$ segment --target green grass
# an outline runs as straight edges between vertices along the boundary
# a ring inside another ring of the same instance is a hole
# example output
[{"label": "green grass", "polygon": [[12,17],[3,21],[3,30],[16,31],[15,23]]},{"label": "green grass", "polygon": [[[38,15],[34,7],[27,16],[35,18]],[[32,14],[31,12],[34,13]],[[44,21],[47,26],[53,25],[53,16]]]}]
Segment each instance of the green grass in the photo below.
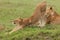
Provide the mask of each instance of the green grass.
[{"label": "green grass", "polygon": [[[34,11],[35,7],[38,3],[42,1],[43,0],[0,0],[0,24],[4,25],[5,29],[0,31],[0,40],[60,40],[60,25],[47,25],[43,28],[34,27],[30,27],[28,26],[22,30],[19,30],[15,32],[10,35],[6,34],[8,32],[12,30],[12,29],[16,26],[12,24],[11,21],[12,20],[19,17],[23,18],[30,17]],[[51,4],[55,9],[59,14],[60,12],[60,8],[59,10],[60,6],[60,3],[59,5],[60,0],[47,0],[48,4]]]}]

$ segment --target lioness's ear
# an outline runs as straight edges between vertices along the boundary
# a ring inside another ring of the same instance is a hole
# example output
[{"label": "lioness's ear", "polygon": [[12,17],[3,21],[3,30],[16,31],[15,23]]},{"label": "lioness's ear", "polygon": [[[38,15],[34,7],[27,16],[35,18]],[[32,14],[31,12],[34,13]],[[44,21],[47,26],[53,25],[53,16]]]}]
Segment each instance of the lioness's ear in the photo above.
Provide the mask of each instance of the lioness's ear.
[{"label": "lioness's ear", "polygon": [[24,20],[22,18],[18,18],[22,21]]},{"label": "lioness's ear", "polygon": [[19,24],[22,25],[23,23],[23,19],[21,18],[19,18]]}]

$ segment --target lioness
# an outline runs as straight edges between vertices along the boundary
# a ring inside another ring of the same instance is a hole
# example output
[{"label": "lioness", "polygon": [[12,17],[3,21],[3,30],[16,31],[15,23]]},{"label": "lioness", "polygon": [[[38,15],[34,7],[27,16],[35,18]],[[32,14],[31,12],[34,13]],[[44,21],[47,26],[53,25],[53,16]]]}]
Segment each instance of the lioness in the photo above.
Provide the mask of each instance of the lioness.
[{"label": "lioness", "polygon": [[[45,26],[45,19],[44,15],[46,8],[46,4],[47,6],[46,1],[43,2],[38,4],[35,10],[36,11],[34,11],[32,16],[28,18],[23,18],[25,19],[19,18],[14,20],[14,24],[16,24],[18,26],[16,27],[10,32],[8,33],[11,33],[20,29],[21,29],[26,26],[31,25],[38,24],[38,26]],[[43,21],[44,21],[44,22],[43,23]]]},{"label": "lioness", "polygon": [[51,6],[50,6],[46,8],[46,13],[45,13],[47,17],[47,23],[52,24],[60,24],[60,15],[58,14],[57,13]]}]

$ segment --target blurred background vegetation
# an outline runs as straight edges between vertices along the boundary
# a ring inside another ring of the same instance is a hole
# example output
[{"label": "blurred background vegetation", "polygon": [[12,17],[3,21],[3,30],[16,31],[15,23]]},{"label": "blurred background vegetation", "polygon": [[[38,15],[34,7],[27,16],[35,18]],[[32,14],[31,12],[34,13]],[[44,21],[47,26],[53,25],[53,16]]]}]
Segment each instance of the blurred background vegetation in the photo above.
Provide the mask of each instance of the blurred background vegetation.
[{"label": "blurred background vegetation", "polygon": [[[12,30],[12,29],[16,26],[12,24],[11,21],[12,20],[16,18],[20,18],[19,17],[23,18],[27,18],[31,16],[34,11],[35,8],[38,3],[42,2],[42,0],[0,0],[0,24],[2,25],[3,29],[0,30],[0,40],[60,40],[60,25],[47,25],[43,28],[35,27],[30,27],[28,26],[22,30],[19,30],[15,32],[10,35],[6,34],[8,32]],[[55,9],[57,13],[60,13],[60,2],[59,4],[60,0],[46,0],[48,4],[52,5],[54,7],[54,11]]]}]

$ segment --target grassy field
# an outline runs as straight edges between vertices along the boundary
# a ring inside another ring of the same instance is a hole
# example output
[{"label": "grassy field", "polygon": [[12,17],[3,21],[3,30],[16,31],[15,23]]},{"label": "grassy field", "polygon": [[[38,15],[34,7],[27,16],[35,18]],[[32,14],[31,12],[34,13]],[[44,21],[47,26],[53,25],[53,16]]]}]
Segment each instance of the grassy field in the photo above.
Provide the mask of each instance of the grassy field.
[{"label": "grassy field", "polygon": [[[12,35],[7,35],[6,33],[12,30],[12,29],[16,26],[12,24],[11,21],[12,20],[19,17],[23,18],[30,17],[31,16],[33,11],[34,11],[36,5],[42,1],[43,0],[0,0],[0,24],[4,26],[5,28],[5,29],[0,31],[0,40],[60,40],[60,25],[47,25],[43,28],[34,27],[30,27],[28,26],[22,30],[18,30],[18,31],[11,34]],[[60,0],[47,0],[47,3],[52,5],[57,12],[60,13],[60,2],[59,4]]]}]

